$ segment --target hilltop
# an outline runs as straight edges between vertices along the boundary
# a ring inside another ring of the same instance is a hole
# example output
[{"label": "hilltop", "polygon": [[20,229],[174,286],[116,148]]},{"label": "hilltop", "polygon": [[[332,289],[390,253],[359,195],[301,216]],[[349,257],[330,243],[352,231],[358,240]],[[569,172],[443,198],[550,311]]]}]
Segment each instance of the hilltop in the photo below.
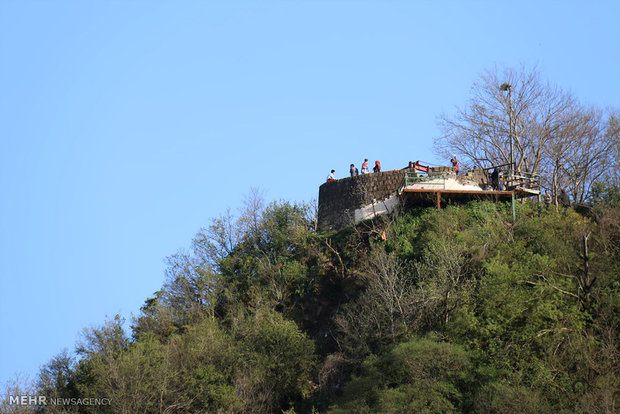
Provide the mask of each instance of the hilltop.
[{"label": "hilltop", "polygon": [[[400,210],[336,232],[315,232],[312,207],[283,201],[263,207],[260,200],[253,200],[238,218],[227,215],[215,219],[194,237],[192,253],[170,256],[166,285],[145,303],[139,316],[131,322],[131,337],[125,335],[120,317],[86,331],[74,354],[62,353],[43,368],[35,391],[50,398],[110,398],[110,404],[96,407],[96,413],[171,412],[489,412],[610,412],[617,406],[620,293],[620,207],[601,200],[586,217],[570,209],[545,208],[540,215],[534,206],[518,203],[517,220],[513,223],[509,203],[472,202],[462,206]],[[91,406],[47,406],[42,412],[93,412]],[[4,409],[18,412],[5,401]]]}]

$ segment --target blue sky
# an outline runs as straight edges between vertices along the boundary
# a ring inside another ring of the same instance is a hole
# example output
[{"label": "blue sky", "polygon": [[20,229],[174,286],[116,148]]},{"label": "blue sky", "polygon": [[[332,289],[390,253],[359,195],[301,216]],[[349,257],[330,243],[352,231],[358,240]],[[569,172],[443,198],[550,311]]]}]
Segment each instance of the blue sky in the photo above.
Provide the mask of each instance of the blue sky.
[{"label": "blue sky", "polygon": [[311,200],[332,167],[344,177],[350,163],[360,164],[364,157],[381,160],[384,169],[400,168],[413,159],[443,163],[432,154],[432,141],[438,134],[436,117],[466,103],[472,84],[485,69],[536,65],[544,78],[575,94],[582,102],[603,107],[620,107],[620,1],[283,1],[279,2],[114,0],[84,1],[4,0],[0,2],[0,280],[0,383],[17,373],[34,376],[40,366],[64,348],[72,350],[82,328],[101,324],[105,317],[119,313],[129,319],[164,281],[164,257],[188,247],[195,232],[228,207],[236,210],[251,187],[261,188],[268,199]]}]

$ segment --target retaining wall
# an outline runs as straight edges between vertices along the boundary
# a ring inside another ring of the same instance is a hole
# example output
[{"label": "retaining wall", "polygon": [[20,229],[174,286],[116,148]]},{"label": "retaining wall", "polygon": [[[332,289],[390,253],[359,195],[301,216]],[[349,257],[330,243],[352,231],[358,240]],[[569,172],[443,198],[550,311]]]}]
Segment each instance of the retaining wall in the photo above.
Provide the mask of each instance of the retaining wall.
[{"label": "retaining wall", "polygon": [[355,224],[355,210],[370,205],[374,202],[380,202],[387,199],[396,192],[404,184],[405,170],[394,170],[377,173],[372,173],[349,177],[322,184],[319,189],[318,226],[320,231],[332,229],[336,230]]}]

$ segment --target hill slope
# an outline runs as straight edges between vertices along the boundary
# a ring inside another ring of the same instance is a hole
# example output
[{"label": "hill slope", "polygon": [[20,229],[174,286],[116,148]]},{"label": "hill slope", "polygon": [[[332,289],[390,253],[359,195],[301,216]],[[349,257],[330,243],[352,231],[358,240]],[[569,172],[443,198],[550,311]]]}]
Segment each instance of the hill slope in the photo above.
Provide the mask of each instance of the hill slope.
[{"label": "hill slope", "polygon": [[[437,211],[433,209],[402,212],[335,233],[315,233],[307,206],[282,202],[247,210],[238,220],[227,215],[216,219],[194,237],[192,252],[170,256],[167,284],[144,304],[141,315],[132,322],[132,337],[126,337],[119,317],[85,333],[75,356],[61,354],[43,368],[37,390],[48,397],[110,398],[110,404],[97,407],[97,412],[121,413],[154,412],[345,412],[555,412],[612,412],[618,403],[619,372],[620,254],[620,208],[600,208],[594,221],[571,210],[544,210],[540,216],[533,207],[519,204],[518,221],[513,224],[507,205],[481,202]],[[46,406],[44,412],[92,412],[92,406]]]}]

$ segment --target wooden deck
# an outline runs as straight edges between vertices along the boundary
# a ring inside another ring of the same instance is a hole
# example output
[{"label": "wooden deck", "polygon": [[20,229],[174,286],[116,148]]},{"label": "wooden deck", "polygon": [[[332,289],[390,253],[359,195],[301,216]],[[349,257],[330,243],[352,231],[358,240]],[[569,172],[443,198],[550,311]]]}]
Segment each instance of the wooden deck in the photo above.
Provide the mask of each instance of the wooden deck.
[{"label": "wooden deck", "polygon": [[483,200],[497,202],[511,201],[517,199],[534,196],[538,196],[539,192],[518,187],[512,190],[506,191],[484,190],[468,190],[429,188],[422,189],[418,188],[405,187],[401,190],[401,194],[407,202],[418,204],[427,204],[431,202],[436,205],[439,210],[441,207],[441,203],[445,202],[463,203],[474,200],[482,201]]}]

